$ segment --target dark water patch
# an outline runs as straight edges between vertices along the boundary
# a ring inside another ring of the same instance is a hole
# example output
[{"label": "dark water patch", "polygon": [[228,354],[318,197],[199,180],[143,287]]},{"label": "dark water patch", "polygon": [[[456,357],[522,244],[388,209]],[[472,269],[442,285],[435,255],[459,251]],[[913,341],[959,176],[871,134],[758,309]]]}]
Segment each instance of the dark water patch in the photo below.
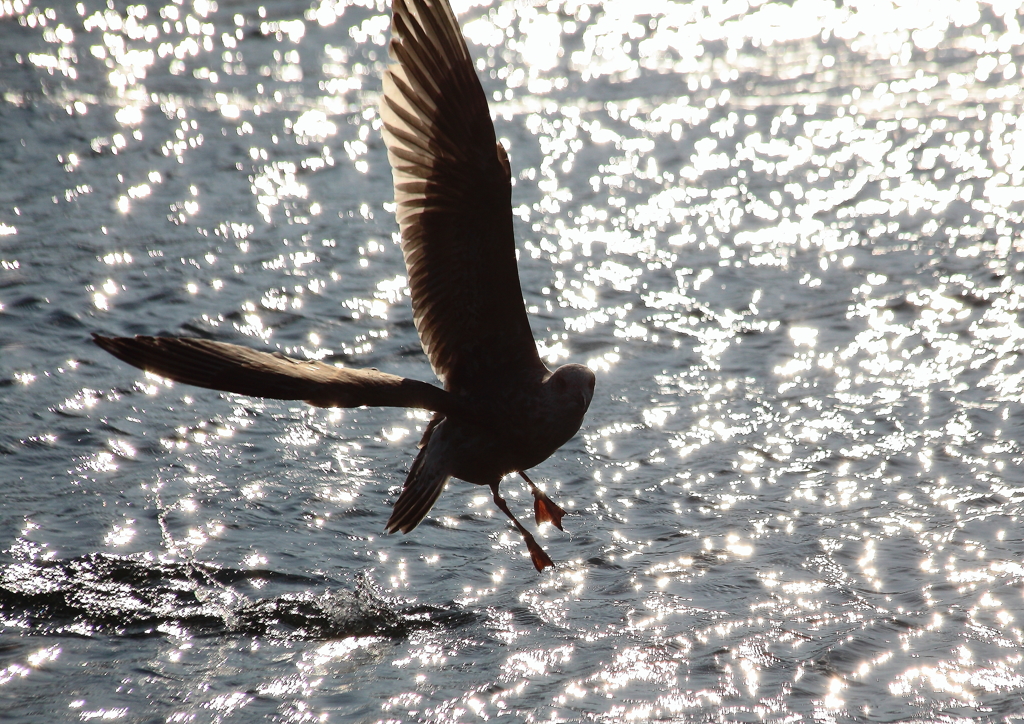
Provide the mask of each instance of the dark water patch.
[{"label": "dark water patch", "polygon": [[64,329],[85,329],[88,325],[84,323],[78,315],[61,310],[58,310],[48,315],[48,322],[57,327]]},{"label": "dark water patch", "polygon": [[[0,574],[0,617],[7,628],[40,635],[159,637],[175,633],[205,637],[252,636],[277,640],[329,640],[351,636],[377,636],[400,639],[419,629],[459,627],[476,619],[474,614],[457,607],[416,605],[383,596],[365,577],[358,578],[349,590],[339,590],[335,581],[267,570],[246,571],[195,563],[157,563],[144,556],[118,556],[95,554],[76,559],[9,564]],[[253,589],[300,588],[268,598],[254,600],[236,589],[246,587]]]}]

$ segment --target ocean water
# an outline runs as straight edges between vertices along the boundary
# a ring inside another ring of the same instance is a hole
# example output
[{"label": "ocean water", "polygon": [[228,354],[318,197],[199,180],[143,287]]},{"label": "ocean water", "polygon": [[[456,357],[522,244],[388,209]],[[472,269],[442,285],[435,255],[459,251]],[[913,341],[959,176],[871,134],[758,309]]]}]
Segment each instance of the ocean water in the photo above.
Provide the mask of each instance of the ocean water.
[{"label": "ocean water", "polygon": [[[390,23],[386,2],[0,0],[0,720],[15,722],[513,722],[1004,722],[1024,719],[1024,325],[1024,116],[1020,111],[1024,6],[1019,2],[644,1],[455,3],[512,164],[520,272],[536,340],[549,365],[581,361],[597,371],[597,392],[580,434],[530,474],[568,511],[564,533],[546,526],[537,535],[557,566],[537,574],[519,537],[481,489],[454,480],[423,524],[409,536],[381,534],[427,418],[401,410],[322,410],[169,384],[124,365],[91,344],[90,333],[193,335],[432,380],[412,323],[377,107]],[[529,519],[531,495],[513,478],[502,486],[513,510]]]}]

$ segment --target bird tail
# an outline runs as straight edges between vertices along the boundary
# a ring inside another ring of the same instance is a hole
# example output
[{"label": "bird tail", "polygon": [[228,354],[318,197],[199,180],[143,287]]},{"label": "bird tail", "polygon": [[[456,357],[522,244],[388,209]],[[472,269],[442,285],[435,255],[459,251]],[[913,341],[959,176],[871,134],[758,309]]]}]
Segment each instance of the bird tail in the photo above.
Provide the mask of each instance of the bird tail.
[{"label": "bird tail", "polygon": [[386,532],[391,533],[398,531],[408,533],[420,523],[435,503],[448,481],[452,476],[447,464],[445,452],[439,438],[435,439],[433,434],[443,420],[443,416],[437,414],[429,424],[423,438],[419,452],[409,472],[401,494],[385,527]]}]

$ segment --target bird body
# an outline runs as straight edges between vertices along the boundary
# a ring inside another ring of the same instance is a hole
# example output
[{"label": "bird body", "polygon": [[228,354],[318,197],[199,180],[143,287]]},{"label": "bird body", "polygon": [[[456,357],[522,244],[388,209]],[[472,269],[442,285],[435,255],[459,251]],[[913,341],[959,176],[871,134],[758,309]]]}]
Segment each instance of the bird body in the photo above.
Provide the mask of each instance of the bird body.
[{"label": "bird body", "polygon": [[387,525],[387,530],[408,532],[415,527],[432,504],[450,476],[479,485],[495,486],[507,475],[527,470],[542,462],[576,434],[591,400],[593,373],[583,365],[565,365],[529,387],[520,386],[504,388],[496,395],[480,399],[463,415],[435,416],[425,433],[420,453],[410,472],[405,488]]},{"label": "bird body", "polygon": [[537,570],[554,564],[511,512],[497,490],[502,477],[518,472],[528,483],[535,498],[536,522],[550,521],[560,528],[563,512],[523,472],[545,460],[578,432],[593,396],[596,377],[588,367],[570,363],[551,372],[540,359],[523,302],[512,227],[510,162],[504,149],[496,140],[487,102],[456,19],[446,0],[394,0],[391,51],[395,63],[385,71],[380,114],[394,180],[396,208],[416,327],[425,353],[444,388],[369,369],[340,368],[319,361],[304,361],[212,340],[165,337],[114,338],[94,334],[96,344],[128,363],[179,382],[246,395],[304,401],[319,407],[393,406],[425,409],[435,412],[385,530],[408,532],[420,524],[451,477],[490,487],[495,502],[523,535]]}]

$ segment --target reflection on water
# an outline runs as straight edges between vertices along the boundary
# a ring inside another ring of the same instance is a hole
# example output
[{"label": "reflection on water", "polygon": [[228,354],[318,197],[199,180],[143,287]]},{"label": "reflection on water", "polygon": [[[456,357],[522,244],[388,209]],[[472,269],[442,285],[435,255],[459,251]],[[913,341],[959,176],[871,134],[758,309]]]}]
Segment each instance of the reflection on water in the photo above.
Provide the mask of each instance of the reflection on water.
[{"label": "reflection on water", "polygon": [[[571,512],[565,530],[540,532],[560,566],[537,577],[512,533],[466,485],[454,484],[414,535],[380,536],[426,416],[407,411],[321,410],[195,390],[136,374],[87,344],[88,332],[194,334],[429,379],[411,319],[376,103],[390,35],[387,3],[370,0],[300,4],[0,0],[0,476],[7,496],[0,510],[0,696],[18,721],[76,719],[468,721],[497,717],[533,721],[759,720],[784,721],[1004,720],[1024,714],[1021,503],[1024,270],[1024,117],[1020,113],[1024,5],[1017,2],[641,2],[455,3],[513,165],[521,278],[539,347],[550,364],[583,360],[601,377],[586,427],[535,475]],[[532,498],[511,482],[508,501],[525,513]]]}]

